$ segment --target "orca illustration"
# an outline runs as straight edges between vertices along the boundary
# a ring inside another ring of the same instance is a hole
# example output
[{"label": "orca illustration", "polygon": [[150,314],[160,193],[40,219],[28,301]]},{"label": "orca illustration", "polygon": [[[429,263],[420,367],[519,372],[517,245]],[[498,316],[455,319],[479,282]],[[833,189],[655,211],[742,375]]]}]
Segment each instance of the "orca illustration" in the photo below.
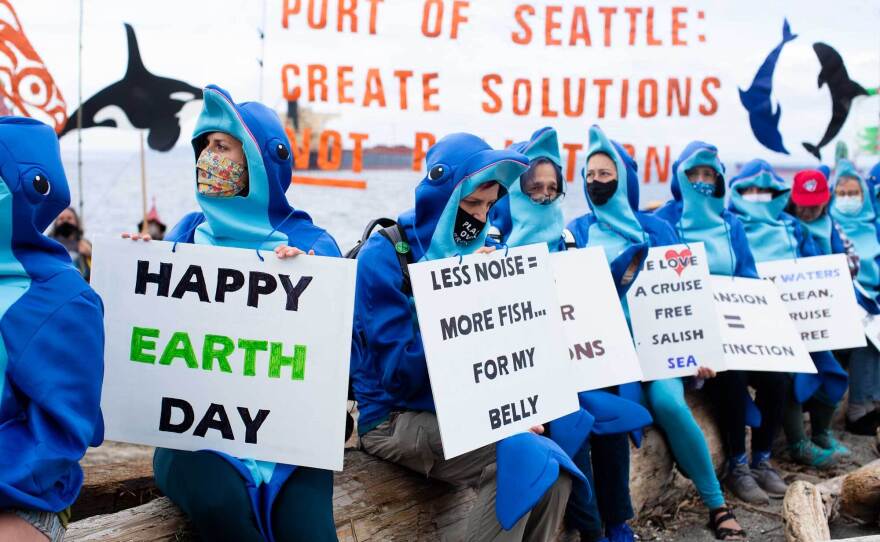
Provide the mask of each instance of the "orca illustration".
[{"label": "orca illustration", "polygon": [[837,51],[825,43],[818,42],[813,44],[813,48],[819,60],[821,67],[817,84],[820,89],[824,85],[828,86],[831,95],[832,105],[832,115],[826,130],[820,142],[814,145],[807,142],[802,143],[805,149],[821,161],[820,149],[832,140],[840,131],[848,116],[853,99],[862,95],[868,95],[867,91],[860,85],[850,79],[841,56]]},{"label": "orca illustration", "polygon": [[97,116],[107,109],[113,107],[120,108],[134,127],[149,130],[147,141],[151,149],[159,151],[168,151],[175,145],[181,130],[177,115],[185,103],[202,97],[201,89],[171,78],[159,77],[149,72],[141,60],[137,40],[132,26],[125,23],[128,46],[128,63],[126,73],[122,79],[103,89],[84,102],[81,107],[70,116],[60,135],[76,129],[78,116],[82,115],[82,128],[101,127],[118,127],[115,119],[97,120]]},{"label": "orca illustration", "polygon": [[778,58],[785,44],[795,39],[797,35],[791,33],[788,19],[784,20],[782,41],[768,55],[758,70],[748,91],[739,90],[741,103],[749,113],[749,119],[752,130],[759,143],[772,150],[781,153],[790,154],[785,148],[778,127],[781,114],[781,105],[777,104],[775,113],[773,109],[773,104],[771,100],[772,86],[772,80]]}]

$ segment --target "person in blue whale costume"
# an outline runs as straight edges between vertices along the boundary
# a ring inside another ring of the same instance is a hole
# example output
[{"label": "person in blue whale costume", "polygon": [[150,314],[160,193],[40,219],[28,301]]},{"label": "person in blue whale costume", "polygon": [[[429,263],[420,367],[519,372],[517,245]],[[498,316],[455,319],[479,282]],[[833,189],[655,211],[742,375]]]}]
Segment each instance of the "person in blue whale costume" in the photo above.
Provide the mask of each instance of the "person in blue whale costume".
[{"label": "person in blue whale costume", "polygon": [[[869,312],[876,314],[878,310],[874,306],[880,293],[880,241],[878,237],[877,207],[870,186],[862,177],[852,162],[842,159],[835,168],[833,182],[833,192],[829,213],[834,222],[852,243],[859,258],[859,266],[855,282],[858,291],[860,304]],[[846,418],[846,427],[848,431],[859,434],[874,434],[880,424],[880,412],[875,408],[880,400],[880,354],[871,342],[867,346],[851,350],[848,354],[848,369],[851,377]]]},{"label": "person in blue whale costume", "polygon": [[427,151],[427,174],[415,189],[415,207],[398,217],[408,243],[393,245],[381,234],[373,234],[359,251],[355,313],[355,335],[359,344],[353,350],[350,375],[353,392],[359,408],[358,430],[364,451],[441,481],[477,487],[479,493],[468,523],[467,540],[552,540],[559,528],[573,478],[583,480],[583,475],[561,448],[551,440],[537,435],[543,428],[511,437],[445,461],[422,342],[412,299],[403,289],[403,276],[396,250],[411,251],[411,262],[493,251],[485,245],[488,211],[528,167],[528,158],[511,150],[494,150],[478,137],[460,132],[444,137]]},{"label": "person in blue whale costume", "polygon": [[[627,495],[629,481],[626,468],[603,464],[604,441],[610,440],[613,444],[626,441],[625,434],[650,424],[652,420],[646,409],[639,404],[605,391],[589,391],[579,393],[581,410],[549,423],[546,435],[558,443],[587,477],[589,484],[574,480],[565,518],[567,528],[577,530],[582,541],[607,540],[601,521],[598,502],[610,503],[619,495]],[[546,243],[551,253],[568,249],[563,237],[564,219],[561,205],[566,183],[562,173],[557,135],[554,129],[546,127],[535,132],[528,141],[513,144],[510,148],[529,157],[529,169],[511,186],[508,197],[503,199],[491,211],[491,223],[497,232],[496,243],[511,247],[534,243]],[[591,444],[594,440],[599,443],[591,464]],[[620,461],[617,454],[607,458],[613,462]],[[624,530],[618,527],[617,533],[622,534]],[[606,476],[610,472],[620,476]]]},{"label": "person in blue whale costume", "polygon": [[[673,244],[677,241],[674,234],[666,223],[638,211],[638,180],[636,164],[619,144],[608,139],[597,125],[589,128],[587,166],[582,172],[587,203],[592,211],[570,222],[563,234],[569,247],[601,246],[605,252],[626,317],[629,318],[625,295],[636,276],[648,249],[653,245]],[[591,439],[591,453],[597,491],[602,488],[595,507],[572,500],[567,513],[569,523],[575,525],[583,533],[590,533],[593,538],[603,531],[608,539],[616,542],[633,540],[633,533],[625,522],[634,516],[628,485],[622,482],[629,479],[629,443],[625,434],[610,434]],[[617,391],[621,397],[636,402],[641,402],[641,390],[639,382],[617,386]],[[590,159],[603,161],[601,179],[596,183],[590,172]],[[641,431],[633,431],[633,437],[637,445],[641,442]]]},{"label": "person in blue whale costume", "polygon": [[[790,451],[796,460],[805,464],[823,467],[836,464],[839,458],[851,455],[849,449],[836,439],[831,428],[831,422],[847,385],[839,379],[823,383],[811,376],[811,388],[815,387],[814,394],[801,404],[793,392],[787,403],[783,427],[790,444]],[[840,231],[827,210],[831,195],[826,176],[820,170],[803,170],[795,174],[789,203],[785,212],[797,218],[806,235],[810,236],[818,255],[843,254],[847,257],[851,276],[855,276],[858,269],[858,258],[850,242]],[[804,455],[805,446],[796,444],[808,442],[803,421],[803,410],[809,410],[812,433],[812,447],[816,452]],[[821,356],[834,358],[823,361],[826,365],[837,364],[837,356],[830,352],[816,352],[811,354],[815,360]],[[862,294],[854,290],[861,304],[869,302]],[[838,366],[837,370],[845,378],[845,372]]]},{"label": "person in blue whale costume", "polygon": [[78,463],[89,446],[99,446],[103,440],[103,421],[100,409],[104,339],[102,302],[73,266],[66,248],[42,233],[70,203],[70,195],[61,161],[57,136],[52,128],[30,118],[0,117],[0,540],[62,540],[70,507],[82,487],[83,473]]},{"label": "person in blue whale costume", "polygon": [[[754,260],[742,225],[737,218],[724,209],[724,167],[719,158],[717,148],[701,141],[692,141],[682,152],[672,167],[671,191],[673,198],[654,214],[670,224],[684,243],[704,243],[711,274],[757,278]],[[710,523],[719,539],[737,539],[745,536],[726,505],[705,439],[684,400],[681,379],[669,379],[648,383],[648,397],[660,425],[666,434],[675,458],[694,482],[703,501],[709,510]],[[729,516],[727,523],[720,519]],[[670,403],[677,408],[669,408]]]},{"label": "person in blue whale costume", "polygon": [[[727,371],[719,379],[717,397],[722,431],[728,444],[730,461],[729,483],[744,494],[760,495],[763,502],[784,496],[787,486],[770,462],[772,443],[782,423],[787,403],[793,399],[799,404],[808,400],[821,387],[832,397],[841,395],[846,386],[846,376],[830,353],[813,353],[812,358],[820,375],[761,372]],[[730,196],[729,209],[743,224],[752,254],[757,262],[817,255],[815,245],[795,217],[783,212],[789,201],[791,189],[766,161],[756,159],[746,163],[738,174],[729,180]],[[746,458],[744,412],[747,408],[748,398],[737,404],[733,397],[741,397],[749,384],[757,389],[756,403],[761,411],[761,425],[752,431],[752,461],[749,465]],[[796,432],[789,431],[792,455],[800,461],[815,465],[822,463],[828,454],[812,442],[801,440]],[[767,496],[759,494],[754,485],[755,480]]]},{"label": "person in blue whale costume", "polygon": [[[201,211],[188,214],[165,236],[165,241],[254,249],[256,258],[263,258],[259,251],[273,251],[282,258],[305,253],[334,257],[341,256],[336,243],[326,231],[314,225],[307,213],[292,208],[285,195],[291,179],[292,167],[289,142],[275,112],[257,102],[235,103],[228,92],[214,85],[204,88],[204,102],[192,139],[196,160],[195,183],[196,195]],[[332,508],[333,474],[326,470],[238,458],[213,450],[192,452],[158,448],[154,455],[154,469],[157,486],[187,514],[202,538],[209,540],[252,541],[324,541],[337,540]]]}]

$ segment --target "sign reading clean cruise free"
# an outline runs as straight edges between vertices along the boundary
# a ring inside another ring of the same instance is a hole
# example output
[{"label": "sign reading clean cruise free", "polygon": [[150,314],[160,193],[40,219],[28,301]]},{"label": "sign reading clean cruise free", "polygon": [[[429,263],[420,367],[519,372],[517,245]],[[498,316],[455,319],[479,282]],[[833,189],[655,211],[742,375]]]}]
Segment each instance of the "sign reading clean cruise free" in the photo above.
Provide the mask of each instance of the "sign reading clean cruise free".
[{"label": "sign reading clean cruise free", "polygon": [[282,261],[269,251],[261,262],[254,250],[179,244],[173,253],[171,243],[102,239],[95,243],[92,284],[105,304],[106,347],[102,408],[108,439],[185,450],[214,449],[239,457],[336,470],[342,470],[347,389],[356,263],[347,259],[304,256]]},{"label": "sign reading clean cruise free", "polygon": [[556,282],[563,327],[566,336],[569,356],[573,363],[573,381],[578,392],[642,380],[642,372],[603,249],[599,246],[553,253],[551,259]]},{"label": "sign reading clean cruise free", "polygon": [[836,254],[794,259],[789,259],[758,263],[757,268],[760,276],[775,283],[790,316],[800,333],[802,339],[810,352],[851,348],[865,346],[866,341],[846,257],[842,254]]},{"label": "sign reading clean cruise free", "polygon": [[712,275],[711,282],[719,320],[724,352],[724,366],[728,370],[816,373],[815,366],[794,324],[787,316],[787,311],[774,284],[766,280]]},{"label": "sign reading clean cruise free", "polygon": [[650,248],[639,273],[626,295],[637,352],[645,381],[696,374],[698,367],[702,366],[720,370],[724,370],[722,343],[715,310],[705,250],[702,242]]},{"label": "sign reading clean cruise free", "polygon": [[548,250],[544,243],[510,249],[425,262],[409,265],[418,317],[445,456],[451,458],[575,411],[578,405]]}]

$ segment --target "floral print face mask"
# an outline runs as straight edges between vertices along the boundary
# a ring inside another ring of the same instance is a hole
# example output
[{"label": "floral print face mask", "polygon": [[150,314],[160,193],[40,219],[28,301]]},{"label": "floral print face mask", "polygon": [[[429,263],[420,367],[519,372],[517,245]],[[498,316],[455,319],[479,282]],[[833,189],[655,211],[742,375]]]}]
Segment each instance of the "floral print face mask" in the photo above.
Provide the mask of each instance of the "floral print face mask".
[{"label": "floral print face mask", "polygon": [[247,187],[247,180],[243,176],[246,170],[245,165],[219,155],[210,149],[206,149],[201,154],[196,164],[198,189],[201,194],[211,197],[232,197],[242,192]]}]

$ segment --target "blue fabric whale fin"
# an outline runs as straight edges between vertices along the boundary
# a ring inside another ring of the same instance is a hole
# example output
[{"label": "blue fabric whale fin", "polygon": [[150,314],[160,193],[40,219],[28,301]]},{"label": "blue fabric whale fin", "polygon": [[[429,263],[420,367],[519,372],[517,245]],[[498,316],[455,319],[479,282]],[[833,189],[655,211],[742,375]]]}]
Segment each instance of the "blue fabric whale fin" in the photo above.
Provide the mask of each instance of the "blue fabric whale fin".
[{"label": "blue fabric whale fin", "polygon": [[647,409],[635,402],[608,392],[596,390],[578,393],[580,403],[583,409],[592,414],[596,418],[593,427],[593,433],[600,435],[624,433],[640,429],[653,423],[652,417]]},{"label": "blue fabric whale fin", "polygon": [[794,373],[794,382],[795,399],[800,403],[804,402],[821,388],[828,399],[836,403],[841,400],[848,387],[848,374],[840,365],[831,352],[822,351],[810,353],[818,373]]},{"label": "blue fabric whale fin", "polygon": [[529,432],[516,434],[501,441],[496,444],[497,479],[496,516],[503,529],[509,530],[527,513],[531,510],[558,479],[561,467],[571,475],[585,483],[592,499],[592,489],[587,479],[570,458],[555,442],[550,439]]},{"label": "blue fabric whale fin", "polygon": [[745,405],[746,408],[745,413],[745,422],[747,426],[754,428],[760,427],[762,420],[760,411],[756,405],[747,389],[745,389],[744,392],[746,396]]},{"label": "blue fabric whale fin", "polygon": [[549,435],[552,440],[557,443],[560,447],[568,456],[573,457],[582,446],[593,429],[595,421],[595,417],[589,412],[580,407],[578,410],[567,415],[552,421],[549,424]]}]

